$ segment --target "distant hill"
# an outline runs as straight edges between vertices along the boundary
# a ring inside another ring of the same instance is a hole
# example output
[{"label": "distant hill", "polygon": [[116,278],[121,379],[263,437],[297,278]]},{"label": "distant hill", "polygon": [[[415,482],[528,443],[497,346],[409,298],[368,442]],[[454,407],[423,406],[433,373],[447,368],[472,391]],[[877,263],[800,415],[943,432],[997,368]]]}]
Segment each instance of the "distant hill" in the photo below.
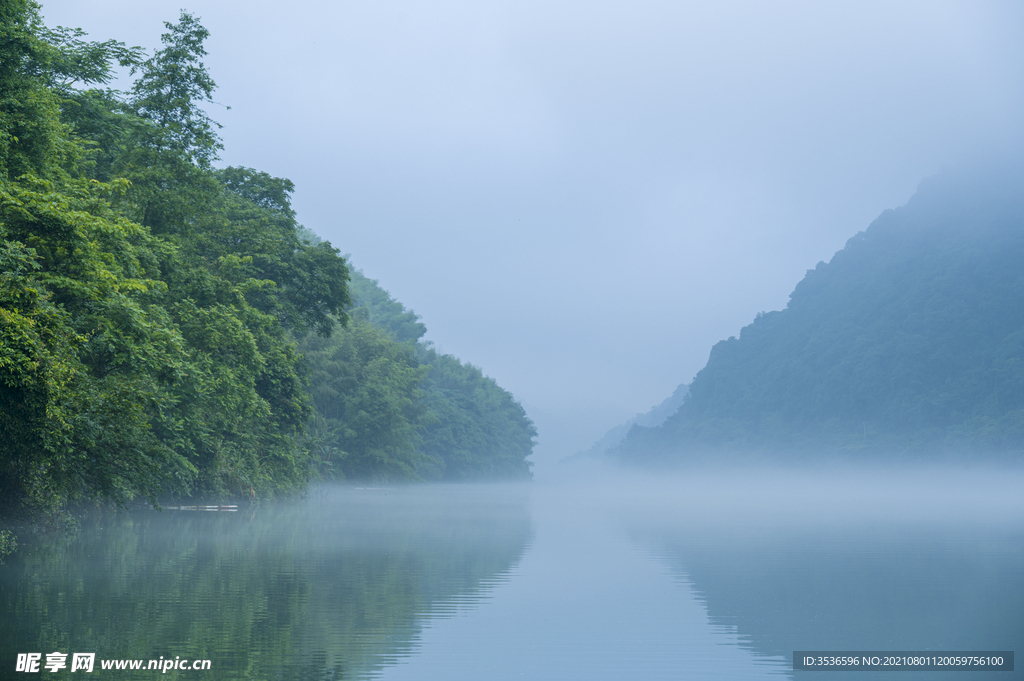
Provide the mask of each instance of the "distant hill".
[{"label": "distant hill", "polygon": [[1000,166],[945,173],[924,182],[906,206],[885,212],[826,263],[819,263],[796,287],[785,310],[760,314],[736,336],[715,345],[680,409],[657,428],[634,426],[615,454],[624,461],[638,463],[715,460],[742,453],[777,457],[781,454],[943,458],[969,452],[1017,456],[1024,448],[1024,174],[1019,167]]},{"label": "distant hill", "polygon": [[688,384],[680,384],[668,398],[645,413],[637,414],[625,422],[610,429],[588,449],[567,457],[566,461],[587,458],[597,458],[607,454],[623,441],[633,426],[655,427],[660,425],[681,406],[688,391]]}]

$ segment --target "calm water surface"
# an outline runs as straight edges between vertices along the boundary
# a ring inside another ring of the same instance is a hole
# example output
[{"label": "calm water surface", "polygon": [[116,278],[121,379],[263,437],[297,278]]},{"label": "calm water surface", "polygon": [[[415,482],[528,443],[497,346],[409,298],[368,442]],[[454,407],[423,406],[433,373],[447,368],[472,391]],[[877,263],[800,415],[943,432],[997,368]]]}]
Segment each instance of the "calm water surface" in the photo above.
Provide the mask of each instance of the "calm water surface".
[{"label": "calm water surface", "polygon": [[[829,678],[829,674],[791,671],[792,650],[1024,650],[1024,477],[1017,473],[916,473],[911,484],[890,472],[880,475],[729,474],[557,484],[318,489],[301,503],[252,506],[235,512],[147,511],[86,517],[78,536],[32,540],[0,570],[0,678],[32,678],[14,671],[18,652],[95,652],[97,659],[209,658],[211,671],[95,671],[93,678],[267,679],[692,679]],[[1017,673],[937,673],[955,680],[1024,678]],[[37,678],[91,678],[64,670]],[[891,678],[934,678],[936,674],[905,672]],[[880,681],[888,675],[871,672],[864,679]]]}]

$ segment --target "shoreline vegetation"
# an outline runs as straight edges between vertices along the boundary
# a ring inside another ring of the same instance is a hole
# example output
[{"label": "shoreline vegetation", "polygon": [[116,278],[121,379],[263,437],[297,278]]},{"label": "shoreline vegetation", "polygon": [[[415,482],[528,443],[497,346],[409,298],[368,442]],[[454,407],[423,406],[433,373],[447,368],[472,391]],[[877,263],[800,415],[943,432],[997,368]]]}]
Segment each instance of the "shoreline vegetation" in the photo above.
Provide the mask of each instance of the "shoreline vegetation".
[{"label": "shoreline vegetation", "polygon": [[[536,430],[518,402],[478,368],[437,352],[421,338],[427,329],[414,314],[351,265],[338,249],[299,224],[290,203],[292,182],[246,167],[214,167],[222,147],[217,124],[203,111],[217,87],[202,62],[207,31],[196,17],[183,11],[177,23],[167,22],[161,48],[151,53],[113,40],[90,42],[81,30],[46,27],[33,0],[0,0],[0,386],[0,519],[71,523],[74,505],[96,503],[124,508],[135,499],[212,498],[268,499],[302,494],[312,480],[431,481],[529,479]],[[108,88],[118,64],[136,78],[126,93]],[[13,546],[14,536],[0,532],[0,553]]]}]

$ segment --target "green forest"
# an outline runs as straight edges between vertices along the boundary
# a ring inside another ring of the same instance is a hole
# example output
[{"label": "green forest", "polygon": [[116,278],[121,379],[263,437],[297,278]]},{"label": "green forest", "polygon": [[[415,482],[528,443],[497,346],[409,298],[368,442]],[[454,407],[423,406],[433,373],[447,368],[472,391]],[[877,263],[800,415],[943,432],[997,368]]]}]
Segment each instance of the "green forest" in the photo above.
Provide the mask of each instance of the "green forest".
[{"label": "green forest", "polygon": [[[113,40],[92,42],[80,30],[45,27],[32,0],[0,0],[0,422],[0,514],[47,517],[85,500],[124,506],[131,500],[187,496],[270,497],[301,494],[313,478],[383,481],[529,478],[535,429],[516,400],[477,368],[436,352],[421,340],[426,329],[416,316],[350,265],[337,248],[298,224],[291,202],[292,182],[248,167],[216,167],[222,146],[218,125],[204,110],[217,87],[203,63],[208,33],[198,18],[183,11],[177,23],[167,23],[162,46],[151,53]],[[118,66],[134,76],[127,92],[109,88]]]},{"label": "green forest", "polygon": [[746,457],[773,462],[785,457],[902,460],[978,458],[1018,459],[1024,447],[1024,174],[1019,163],[991,163],[948,171],[924,182],[906,206],[885,212],[826,263],[819,263],[796,287],[785,310],[761,314],[737,336],[716,344],[705,367],[697,374],[681,407],[658,428],[634,427],[615,455],[629,463],[708,462]]},{"label": "green forest", "polygon": [[458,481],[490,479],[526,479],[532,477],[526,457],[532,452],[536,431],[519,402],[476,367],[439,353],[421,339],[427,329],[420,319],[357,269],[351,270],[351,303],[348,325],[327,337],[307,334],[298,345],[310,369],[312,402],[316,412],[310,429],[315,469],[327,477],[394,480],[411,479]]}]

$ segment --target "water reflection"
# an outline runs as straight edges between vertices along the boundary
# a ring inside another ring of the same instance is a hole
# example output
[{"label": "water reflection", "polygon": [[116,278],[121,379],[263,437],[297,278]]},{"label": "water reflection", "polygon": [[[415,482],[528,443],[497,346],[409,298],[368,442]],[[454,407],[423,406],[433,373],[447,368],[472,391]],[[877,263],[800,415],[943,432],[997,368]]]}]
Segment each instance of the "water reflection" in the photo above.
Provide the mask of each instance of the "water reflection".
[{"label": "water reflection", "polygon": [[426,623],[420,648],[410,657],[380,672],[383,681],[503,681],[517,679],[604,681],[639,679],[646,681],[778,678],[782,673],[782,660],[761,659],[738,646],[735,634],[709,626],[706,611],[691,590],[680,584],[663,561],[629,538],[623,527],[624,518],[644,492],[635,486],[624,499],[608,488],[537,485],[532,500],[537,535],[508,582],[497,588],[487,606],[466,611],[459,617]]},{"label": "water reflection", "polygon": [[[87,519],[79,536],[67,541],[36,541],[0,570],[0,635],[4,667],[13,670],[17,652],[95,652],[99,658],[153,659],[176,656],[212,660],[211,672],[180,672],[181,678],[252,679],[332,679],[364,677],[408,653],[415,644],[423,618],[450,612],[452,599],[462,604],[482,599],[519,559],[529,543],[532,530],[524,489],[493,486],[376,489],[320,488],[304,503],[269,506],[236,513],[140,512],[120,516],[100,515]],[[76,678],[65,670],[50,678]]]},{"label": "water reflection", "polygon": [[[711,624],[736,632],[739,644],[760,656],[791,658],[793,650],[1024,650],[1024,517],[1019,473],[971,471],[920,475],[911,483],[897,471],[899,482],[881,483],[870,475],[785,478],[771,474],[759,480],[724,481],[710,476],[677,486],[677,494],[690,494],[715,504],[718,510],[713,518],[687,501],[653,503],[661,512],[633,518],[631,530],[635,539],[665,560],[705,604]],[[789,672],[795,678],[848,678],[849,672]],[[870,673],[871,680],[922,678],[927,673]],[[956,679],[992,678],[991,673],[956,671]],[[1024,678],[1021,671],[999,677]]]},{"label": "water reflection", "polygon": [[[829,675],[790,670],[792,650],[929,649],[1024,650],[1024,476],[1014,472],[913,472],[911,479],[891,471],[795,473],[737,471],[654,478],[616,473],[587,483],[370,489],[324,488],[302,503],[220,513],[172,512],[93,517],[71,541],[38,541],[0,570],[0,647],[9,670],[17,652],[96,652],[98,657],[148,659],[178,655],[213,660],[211,673],[180,672],[180,679],[485,679],[747,679]],[[907,681],[922,674],[909,672],[893,677]],[[1021,671],[998,678],[1022,678]]]}]

